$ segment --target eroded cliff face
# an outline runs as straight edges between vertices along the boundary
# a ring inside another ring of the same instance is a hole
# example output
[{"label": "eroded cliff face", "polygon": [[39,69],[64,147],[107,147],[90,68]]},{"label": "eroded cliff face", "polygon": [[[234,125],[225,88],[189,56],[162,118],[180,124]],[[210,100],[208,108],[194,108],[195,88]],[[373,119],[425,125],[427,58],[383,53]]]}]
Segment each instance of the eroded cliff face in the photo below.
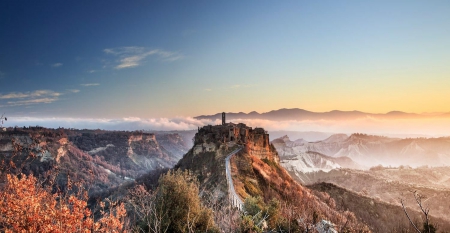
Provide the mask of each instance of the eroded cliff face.
[{"label": "eroded cliff face", "polygon": [[92,193],[99,192],[136,178],[155,169],[173,167],[176,163],[188,149],[178,135],[167,135],[162,137],[167,139],[160,145],[155,134],[139,132],[125,132],[82,130],[31,128],[12,130],[0,133],[0,160],[12,160],[16,165],[14,172],[32,173],[37,177],[57,166],[61,176],[70,175],[72,180],[91,180],[90,189]]},{"label": "eroded cliff face", "polygon": [[[96,159],[118,166],[122,170],[137,173],[130,177],[134,178],[151,170],[159,168],[168,168],[173,167],[188,149],[184,145],[183,141],[178,135],[166,136],[161,137],[167,139],[161,145],[157,139],[156,135],[151,133],[137,132],[112,132],[105,131],[101,132],[88,132],[70,136],[70,140],[78,147],[83,150],[88,152]],[[168,140],[169,136],[178,140]]]},{"label": "eroded cliff face", "polygon": [[[178,161],[182,158],[184,154],[186,154],[191,147],[185,140],[182,136],[176,133],[159,133],[161,134],[156,134],[156,139],[159,144],[169,155],[169,157],[174,157],[176,161]],[[190,144],[192,143],[191,141]]]},{"label": "eroded cliff face", "polygon": [[[260,159],[267,159],[275,162],[278,164],[280,160],[280,159],[275,148],[269,142],[269,135],[266,133],[251,133],[248,137],[247,141],[245,144],[245,152],[252,156],[254,156]],[[262,132],[264,132],[263,129]]]},{"label": "eroded cliff face", "polygon": [[164,157],[168,158],[161,150],[161,149],[158,143],[154,134],[138,133],[134,133],[128,136],[128,145],[129,149],[127,153],[128,157],[134,154],[143,155],[154,155],[161,158]]}]

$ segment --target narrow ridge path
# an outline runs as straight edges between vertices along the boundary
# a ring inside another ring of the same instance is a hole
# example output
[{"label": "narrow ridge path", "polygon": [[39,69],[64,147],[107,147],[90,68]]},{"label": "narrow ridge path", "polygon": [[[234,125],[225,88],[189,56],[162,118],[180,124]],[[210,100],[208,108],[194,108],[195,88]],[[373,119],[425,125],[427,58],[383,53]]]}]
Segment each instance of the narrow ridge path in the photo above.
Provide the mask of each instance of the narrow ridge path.
[{"label": "narrow ridge path", "polygon": [[232,205],[242,211],[243,206],[243,202],[237,193],[236,193],[231,175],[231,168],[230,161],[231,157],[241,150],[243,148],[241,147],[240,147],[228,154],[225,160],[226,166],[226,174],[228,186],[229,195]]}]

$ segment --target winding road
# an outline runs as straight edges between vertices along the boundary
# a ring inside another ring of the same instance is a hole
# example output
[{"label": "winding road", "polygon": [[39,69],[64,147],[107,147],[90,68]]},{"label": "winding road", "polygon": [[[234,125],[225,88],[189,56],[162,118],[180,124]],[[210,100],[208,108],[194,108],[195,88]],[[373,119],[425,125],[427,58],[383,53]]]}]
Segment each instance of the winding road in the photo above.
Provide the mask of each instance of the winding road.
[{"label": "winding road", "polygon": [[241,147],[240,147],[228,154],[225,160],[226,166],[226,175],[227,179],[228,187],[229,194],[232,205],[240,210],[242,210],[243,206],[243,202],[237,193],[236,193],[231,175],[231,170],[230,161],[231,157],[241,150],[243,148]]}]

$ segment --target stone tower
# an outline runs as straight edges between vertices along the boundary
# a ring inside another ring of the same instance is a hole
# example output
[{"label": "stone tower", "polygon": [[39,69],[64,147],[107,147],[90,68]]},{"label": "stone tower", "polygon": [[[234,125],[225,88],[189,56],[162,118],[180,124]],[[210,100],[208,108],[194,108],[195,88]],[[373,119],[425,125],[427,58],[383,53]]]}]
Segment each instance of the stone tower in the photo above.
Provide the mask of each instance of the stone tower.
[{"label": "stone tower", "polygon": [[226,123],[226,116],[224,111],[222,114],[222,125],[225,125]]}]

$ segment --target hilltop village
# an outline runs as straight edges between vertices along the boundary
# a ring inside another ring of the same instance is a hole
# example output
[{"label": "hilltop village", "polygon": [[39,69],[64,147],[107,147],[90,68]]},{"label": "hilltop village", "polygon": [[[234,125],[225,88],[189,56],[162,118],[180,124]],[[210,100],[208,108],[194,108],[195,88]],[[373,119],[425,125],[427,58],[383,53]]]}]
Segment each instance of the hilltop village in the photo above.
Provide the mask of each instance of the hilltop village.
[{"label": "hilltop village", "polygon": [[197,133],[194,138],[194,144],[193,151],[194,155],[202,153],[216,151],[221,145],[225,145],[227,147],[231,147],[236,145],[240,145],[244,147],[244,152],[255,155],[261,159],[267,158],[277,162],[279,162],[279,158],[274,147],[270,144],[269,135],[263,128],[253,128],[241,123],[236,124],[231,122],[227,123],[225,121],[225,115],[223,112],[222,117],[222,124],[213,126],[209,125],[199,128]]},{"label": "hilltop village", "polygon": [[[242,123],[237,124],[231,123],[224,123],[226,124],[216,126],[208,125],[198,129],[197,137],[195,139],[195,143],[200,142],[221,141],[219,142],[226,143],[233,142],[237,144],[244,144],[250,141],[258,141],[262,140],[265,146],[269,144],[269,134],[262,128],[254,128],[247,126]],[[200,139],[202,141],[196,141]]]}]

